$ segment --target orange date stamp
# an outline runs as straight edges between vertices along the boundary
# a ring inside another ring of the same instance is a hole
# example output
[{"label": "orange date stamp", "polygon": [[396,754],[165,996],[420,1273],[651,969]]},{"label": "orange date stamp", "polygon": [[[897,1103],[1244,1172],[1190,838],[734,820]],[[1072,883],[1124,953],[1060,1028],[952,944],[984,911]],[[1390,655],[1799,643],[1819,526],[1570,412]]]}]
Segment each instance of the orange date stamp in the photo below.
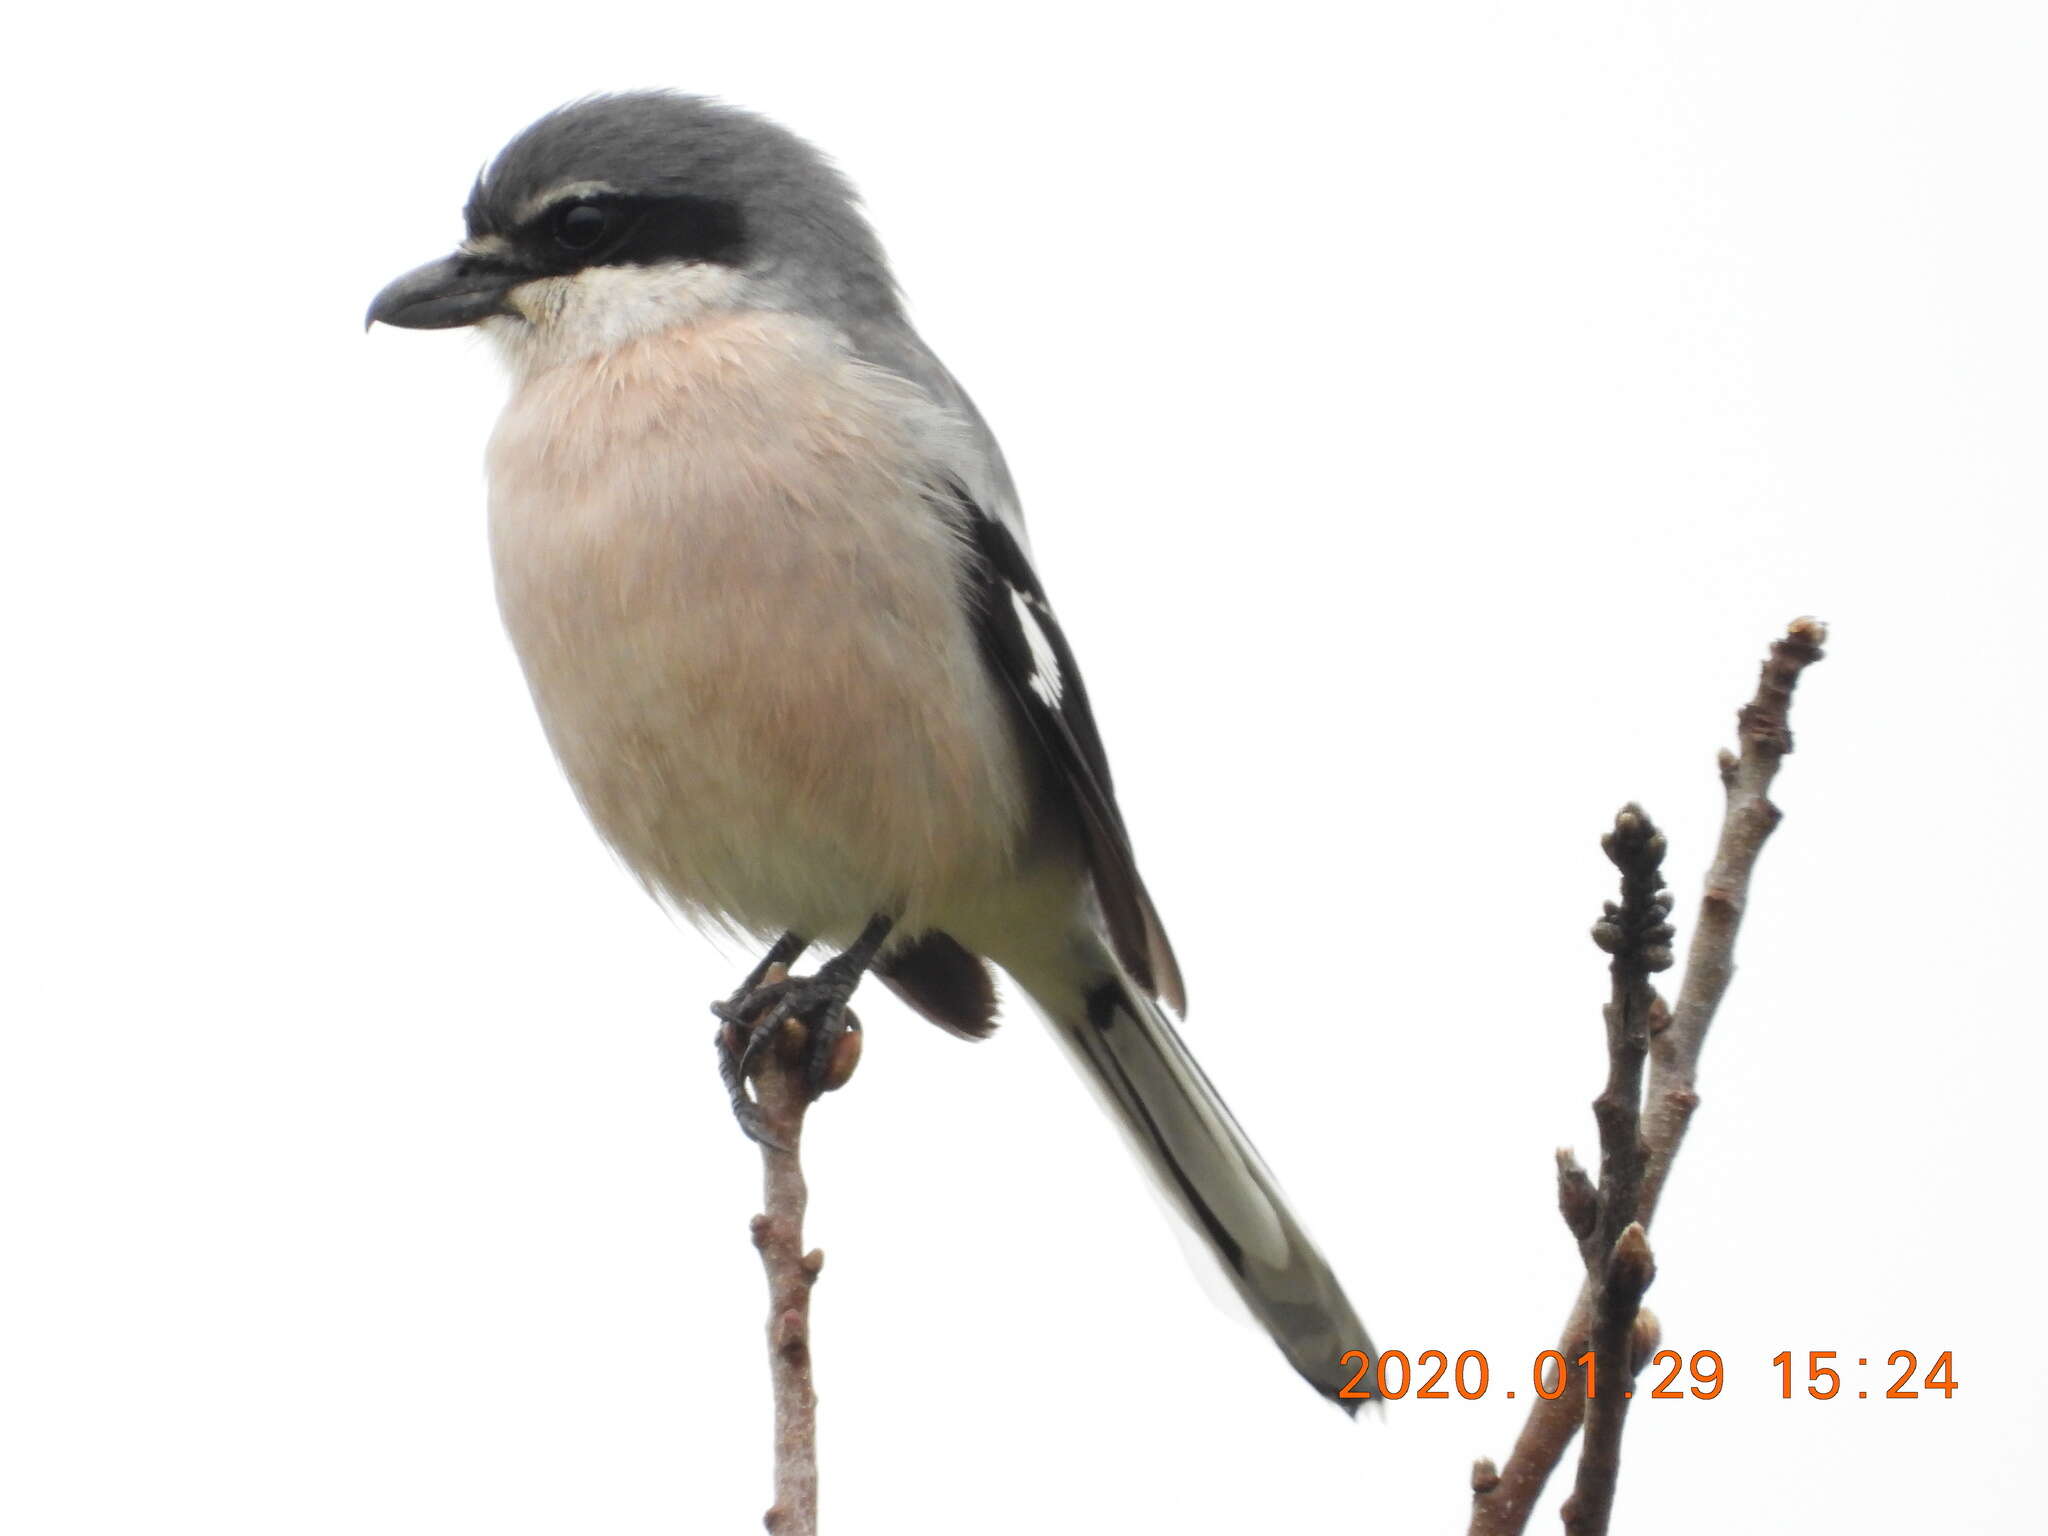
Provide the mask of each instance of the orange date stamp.
[{"label": "orange date stamp", "polygon": [[[1356,1349],[1343,1352],[1339,1364],[1357,1369],[1338,1395],[1345,1400],[1478,1400],[1491,1394],[1494,1376],[1485,1352],[1427,1349],[1412,1357],[1396,1349],[1374,1356]],[[1941,1351],[1923,1373],[1918,1353],[1902,1349],[1890,1352],[1876,1376],[1864,1388],[1845,1381],[1844,1370],[1872,1370],[1872,1356],[1847,1357],[1838,1351],[1779,1352],[1769,1363],[1777,1369],[1780,1398],[1795,1397],[1795,1371],[1803,1365],[1804,1396],[1822,1401],[1849,1394],[1867,1400],[1880,1383],[1882,1399],[1952,1398],[1957,1390],[1952,1351]],[[1721,1395],[1726,1375],[1721,1353],[1703,1349],[1686,1356],[1668,1349],[1658,1351],[1622,1395],[1664,1400],[1713,1400]],[[1535,1396],[1551,1402],[1572,1392],[1597,1397],[1602,1367],[1591,1350],[1571,1360],[1554,1348],[1534,1356],[1529,1381]],[[1519,1388],[1503,1384],[1502,1397],[1514,1399]]]}]

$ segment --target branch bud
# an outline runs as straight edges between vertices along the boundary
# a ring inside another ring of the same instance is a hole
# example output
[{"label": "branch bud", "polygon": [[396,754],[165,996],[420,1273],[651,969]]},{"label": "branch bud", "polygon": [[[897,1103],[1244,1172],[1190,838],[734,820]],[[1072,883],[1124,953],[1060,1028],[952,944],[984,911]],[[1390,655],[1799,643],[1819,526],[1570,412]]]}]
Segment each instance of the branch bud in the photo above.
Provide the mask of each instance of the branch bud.
[{"label": "branch bud", "polygon": [[1637,1311],[1630,1338],[1631,1374],[1640,1373],[1650,1362],[1661,1344],[1661,1325],[1654,1312],[1647,1308],[1642,1308]]},{"label": "branch bud", "polygon": [[834,1043],[821,1082],[822,1091],[833,1091],[845,1086],[858,1065],[862,1051],[863,1034],[858,1020],[849,1008],[844,1015],[845,1030]]},{"label": "branch bud", "polygon": [[1598,1219],[1599,1197],[1591,1179],[1569,1148],[1559,1148],[1556,1154],[1558,1174],[1558,1207],[1574,1237],[1582,1241],[1592,1234]]},{"label": "branch bud", "polygon": [[1605,1284],[1609,1295],[1629,1305],[1637,1303],[1654,1278],[1656,1269],[1653,1255],[1641,1222],[1631,1222],[1616,1242],[1607,1266]]}]

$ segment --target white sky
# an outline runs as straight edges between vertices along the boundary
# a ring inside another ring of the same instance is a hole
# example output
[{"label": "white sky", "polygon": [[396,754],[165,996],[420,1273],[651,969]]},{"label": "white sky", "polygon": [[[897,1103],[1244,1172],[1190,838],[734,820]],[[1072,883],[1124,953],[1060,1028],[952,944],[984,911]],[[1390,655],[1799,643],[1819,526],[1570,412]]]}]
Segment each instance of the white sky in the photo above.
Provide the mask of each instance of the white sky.
[{"label": "white sky", "polygon": [[[1735,987],[1706,1054],[1703,1106],[1654,1237],[1667,1341],[1727,1357],[1718,1401],[1639,1404],[1629,1427],[1619,1530],[2011,1531],[2033,1510],[2044,1429],[2038,934],[2047,235],[2042,13],[2016,5],[1647,4],[1173,7],[499,5],[153,8],[16,21],[6,354],[15,397],[0,623],[9,681],[5,1056],[0,1069],[0,1529],[45,1534],[752,1530],[769,1494],[754,1155],[725,1116],[703,1006],[745,963],[670,925],[590,836],[546,752],[490,603],[480,453],[502,386],[477,343],[359,327],[376,288],[451,243],[474,170],[541,110],[596,88],[672,83],[759,107],[828,146],[863,186],[926,333],[987,409],[1020,477],[1047,581],[1086,668],[1140,852],[1190,976],[1190,1039],[1296,1199],[1384,1345],[1488,1352],[1496,1391],[1349,1425],[1208,1302],[1112,1132],[1031,1018],[970,1049],[864,993],[867,1057],[854,1088],[816,1113],[810,1149],[826,1518],[835,1532],[1461,1530],[1471,1458],[1505,1453],[1579,1262],[1552,1206],[1552,1147],[1593,1149],[1604,963],[1584,935],[1611,883],[1596,837],[1628,797],[1666,823],[1686,932],[1720,805],[1712,758],[1783,621],[1819,613],[1836,642],[1805,688]],[[1772,1354],[1837,1349],[1871,1400],[1779,1401]],[[1883,1401],[1885,1355],[1955,1351],[1956,1397]]]}]

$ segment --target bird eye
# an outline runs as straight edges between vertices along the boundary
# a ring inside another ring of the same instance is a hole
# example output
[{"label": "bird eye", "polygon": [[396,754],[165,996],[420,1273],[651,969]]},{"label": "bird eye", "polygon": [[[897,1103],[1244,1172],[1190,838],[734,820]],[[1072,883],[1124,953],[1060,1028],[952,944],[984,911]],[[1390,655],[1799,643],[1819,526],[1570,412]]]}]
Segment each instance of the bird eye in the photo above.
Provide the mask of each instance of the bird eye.
[{"label": "bird eye", "polygon": [[569,251],[586,251],[597,245],[607,232],[612,221],[604,207],[588,202],[577,202],[566,206],[556,217],[554,223],[554,237],[558,245]]}]

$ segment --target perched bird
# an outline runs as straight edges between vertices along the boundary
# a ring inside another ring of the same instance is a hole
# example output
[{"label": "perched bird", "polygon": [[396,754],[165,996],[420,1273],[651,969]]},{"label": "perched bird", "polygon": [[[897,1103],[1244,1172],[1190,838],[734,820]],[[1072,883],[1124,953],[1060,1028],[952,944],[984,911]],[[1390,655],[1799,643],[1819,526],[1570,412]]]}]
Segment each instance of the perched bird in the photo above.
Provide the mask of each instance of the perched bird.
[{"label": "perched bird", "polygon": [[[592,97],[544,116],[505,147],[473,186],[457,251],[395,280],[374,299],[367,320],[412,329],[481,326],[511,367],[513,389],[488,450],[490,540],[500,606],[551,745],[598,831],[655,894],[698,921],[776,942],[723,1013],[809,1023],[815,1075],[867,969],[942,1028],[977,1040],[996,1022],[991,960],[1033,998],[1114,1112],[1145,1162],[1296,1370],[1330,1398],[1354,1375],[1339,1356],[1370,1345],[1340,1286],[1167,1015],[1185,1011],[1181,971],[1136,863],[1081,676],[1032,562],[1014,487],[997,443],[966,394],[908,324],[890,269],[846,179],[807,142],[759,116],[697,96],[652,92]],[[788,963],[816,943],[837,951],[813,976],[759,986],[770,961]],[[739,1060],[725,1074],[741,1123],[760,1133]]]}]

